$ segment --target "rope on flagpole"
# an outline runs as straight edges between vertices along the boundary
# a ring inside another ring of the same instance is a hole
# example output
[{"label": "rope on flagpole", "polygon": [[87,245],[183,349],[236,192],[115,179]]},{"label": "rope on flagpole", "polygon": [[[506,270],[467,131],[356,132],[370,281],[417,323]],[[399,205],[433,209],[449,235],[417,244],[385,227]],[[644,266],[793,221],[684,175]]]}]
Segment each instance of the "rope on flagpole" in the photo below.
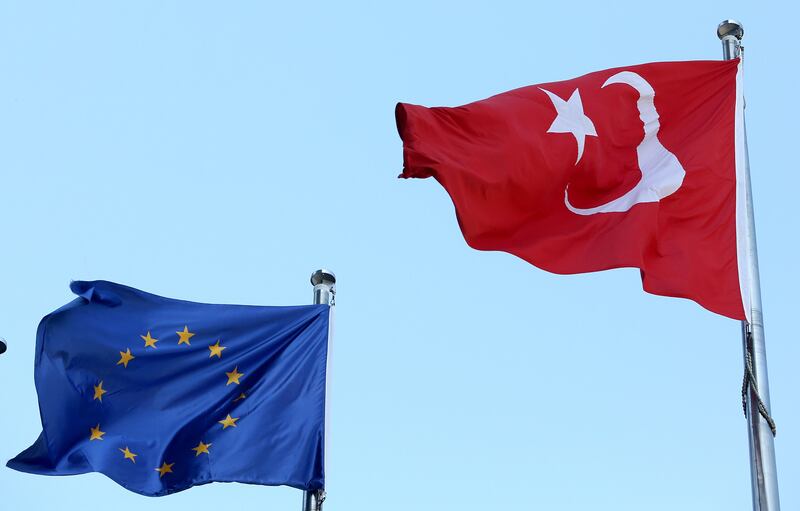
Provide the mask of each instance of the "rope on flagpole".
[{"label": "rope on flagpole", "polygon": [[758,388],[753,369],[751,352],[752,348],[752,334],[748,327],[746,335],[747,346],[745,352],[745,367],[741,392],[742,396],[742,404],[745,417],[747,417],[747,394],[749,389],[752,388],[755,397],[757,401],[757,406],[760,414],[768,424],[774,437],[777,431],[775,422],[769,413],[759,393]]},{"label": "rope on flagpole", "polygon": [[327,495],[327,494],[324,489],[320,489],[316,491],[316,497],[318,509],[322,510],[322,505],[326,499]]}]

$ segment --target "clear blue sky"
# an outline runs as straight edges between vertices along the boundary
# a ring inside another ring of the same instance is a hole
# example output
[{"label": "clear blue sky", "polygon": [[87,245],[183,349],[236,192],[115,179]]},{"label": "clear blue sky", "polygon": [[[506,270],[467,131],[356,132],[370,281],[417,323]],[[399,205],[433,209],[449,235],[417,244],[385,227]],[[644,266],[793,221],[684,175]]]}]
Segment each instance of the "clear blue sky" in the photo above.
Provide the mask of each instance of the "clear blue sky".
[{"label": "clear blue sky", "polygon": [[[800,15],[794,3],[720,2],[459,2],[280,2],[1,2],[0,12],[0,334],[9,340],[10,351],[0,358],[0,461],[4,462],[29,445],[41,431],[32,374],[36,325],[43,315],[70,300],[70,279],[108,279],[167,296],[198,301],[279,305],[311,302],[310,272],[324,265],[339,276],[327,511],[416,509],[749,510],[751,505],[746,426],[738,400],[742,369],[739,325],[687,301],[642,293],[636,269],[572,276],[549,275],[508,254],[473,251],[462,240],[449,198],[434,180],[398,181],[402,151],[392,112],[398,100],[430,105],[457,105],[527,84],[564,79],[605,68],[651,61],[721,58],[715,27],[724,17],[737,17],[746,25],[746,95],[774,415],[780,431],[776,442],[783,510],[800,509],[800,374],[796,324],[798,304],[797,123],[795,41],[783,23]],[[92,510],[299,509],[300,491],[287,489],[217,483],[156,500],[129,493],[99,474],[47,479],[1,468],[0,509]]]}]

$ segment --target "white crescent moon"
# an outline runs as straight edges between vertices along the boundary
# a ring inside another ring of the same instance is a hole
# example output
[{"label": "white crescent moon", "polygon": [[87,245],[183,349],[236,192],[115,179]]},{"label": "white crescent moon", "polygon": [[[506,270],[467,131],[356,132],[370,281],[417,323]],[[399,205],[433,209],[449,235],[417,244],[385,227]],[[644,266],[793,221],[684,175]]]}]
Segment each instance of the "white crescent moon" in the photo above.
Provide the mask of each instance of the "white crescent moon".
[{"label": "white crescent moon", "polygon": [[686,172],[675,155],[666,149],[659,141],[657,135],[660,127],[659,116],[654,104],[655,91],[644,78],[634,72],[624,71],[610,77],[602,86],[620,83],[629,85],[639,92],[640,97],[637,101],[637,107],[644,126],[644,138],[637,148],[638,161],[642,177],[635,187],[620,197],[603,205],[587,209],[574,207],[569,201],[568,186],[565,190],[565,203],[567,208],[574,213],[581,215],[592,215],[600,213],[625,212],[640,203],[656,202],[676,192],[681,186]]}]

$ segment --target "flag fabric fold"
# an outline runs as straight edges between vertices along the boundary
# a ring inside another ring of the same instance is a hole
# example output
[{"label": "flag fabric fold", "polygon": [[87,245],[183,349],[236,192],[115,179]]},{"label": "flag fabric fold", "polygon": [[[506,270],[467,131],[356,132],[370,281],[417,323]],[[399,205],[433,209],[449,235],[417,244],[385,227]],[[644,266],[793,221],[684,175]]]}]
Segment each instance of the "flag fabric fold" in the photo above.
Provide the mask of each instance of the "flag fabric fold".
[{"label": "flag fabric fold", "polygon": [[214,481],[290,486],[308,491],[324,488],[325,413],[329,312],[328,305],[277,307],[203,304],[165,298],[106,281],[72,282],[71,289],[80,297],[43,318],[37,331],[35,375],[43,431],[32,446],[7,463],[10,468],[39,475],[64,475],[100,472],[131,491],[150,496],[164,495]]},{"label": "flag fabric fold", "polygon": [[458,222],[467,243],[475,249],[507,251],[547,271],[562,274],[582,273],[624,267],[640,268],[644,290],[655,294],[692,299],[709,310],[734,319],[745,319],[750,304],[743,247],[744,183],[743,161],[736,156],[743,146],[743,127],[737,119],[742,109],[739,60],[653,63],[595,72],[576,79],[524,87],[459,107],[426,107],[399,102],[396,108],[396,122],[403,144],[404,178],[434,178],[446,189],[454,204]]}]

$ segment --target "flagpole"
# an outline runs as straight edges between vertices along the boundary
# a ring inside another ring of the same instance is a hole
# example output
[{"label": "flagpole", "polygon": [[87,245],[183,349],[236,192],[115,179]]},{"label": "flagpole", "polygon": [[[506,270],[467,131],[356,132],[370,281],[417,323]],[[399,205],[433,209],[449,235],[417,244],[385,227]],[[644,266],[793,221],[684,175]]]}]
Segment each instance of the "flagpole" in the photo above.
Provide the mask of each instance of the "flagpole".
[{"label": "flagpole", "polygon": [[[311,274],[311,283],[313,287],[313,304],[326,304],[331,306],[335,306],[335,288],[336,278],[333,272],[324,269],[320,269]],[[303,511],[322,511],[322,504],[325,498],[325,493],[324,489],[313,491],[303,491]],[[326,433],[328,428],[327,419],[327,407],[326,410]],[[328,403],[327,388],[326,390],[326,408]],[[325,443],[327,451],[327,437]],[[327,452],[325,452],[325,456],[327,457]],[[330,353],[328,357],[330,360]]]},{"label": "flagpole", "polygon": [[[749,384],[744,388],[745,398],[745,410],[747,417],[748,427],[752,493],[754,511],[779,511],[780,507],[773,437],[773,426],[767,420],[770,416],[770,402],[764,330],[761,299],[756,237],[746,132],[744,136],[745,153],[746,233],[745,240],[749,266],[751,303],[750,322],[742,321],[742,333],[746,380],[750,377]],[[717,27],[717,34],[723,44],[723,59],[728,60],[740,57],[742,49],[741,43],[744,33],[742,24],[733,20],[725,20]]]}]

